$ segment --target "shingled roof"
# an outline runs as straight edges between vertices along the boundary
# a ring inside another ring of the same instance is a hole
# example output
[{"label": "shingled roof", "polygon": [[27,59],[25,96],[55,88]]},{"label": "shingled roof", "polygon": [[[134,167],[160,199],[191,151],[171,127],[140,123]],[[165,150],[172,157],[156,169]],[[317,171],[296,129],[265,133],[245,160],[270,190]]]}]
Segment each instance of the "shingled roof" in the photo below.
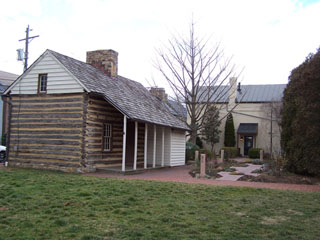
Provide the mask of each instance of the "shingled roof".
[{"label": "shingled roof", "polygon": [[[263,85],[241,85],[241,91],[237,91],[236,102],[243,103],[250,103],[265,102],[280,101],[282,100],[283,94],[286,84],[267,84]],[[216,87],[211,88],[210,95],[212,95],[210,101],[220,103],[227,103],[229,100],[229,86],[222,86]],[[208,91],[209,87],[202,87],[202,91]],[[205,97],[199,101],[205,100]]]},{"label": "shingled roof", "polygon": [[134,120],[182,129],[187,130],[189,129],[185,123],[171,113],[167,106],[157,98],[151,95],[149,91],[141,84],[137,82],[121,76],[110,77],[98,69],[86,63],[50,50],[46,50],[51,54],[72,74],[83,84],[87,91],[101,95],[115,107],[129,118]]}]

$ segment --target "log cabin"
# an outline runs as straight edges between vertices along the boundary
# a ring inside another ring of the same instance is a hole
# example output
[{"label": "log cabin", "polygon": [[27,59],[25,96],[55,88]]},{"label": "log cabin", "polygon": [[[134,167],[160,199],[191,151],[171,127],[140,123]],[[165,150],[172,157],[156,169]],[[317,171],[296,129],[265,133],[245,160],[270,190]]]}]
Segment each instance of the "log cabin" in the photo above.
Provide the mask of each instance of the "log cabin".
[{"label": "log cabin", "polygon": [[87,52],[87,61],[83,62],[51,50],[46,50],[4,93],[10,103],[9,129],[7,153],[8,166],[48,169],[77,172],[92,172],[100,169],[121,171],[122,172],[169,166],[185,165],[185,139],[187,127],[185,123],[171,111],[166,103],[155,96],[141,84],[137,82],[118,75],[118,53],[113,50],[100,50]]}]

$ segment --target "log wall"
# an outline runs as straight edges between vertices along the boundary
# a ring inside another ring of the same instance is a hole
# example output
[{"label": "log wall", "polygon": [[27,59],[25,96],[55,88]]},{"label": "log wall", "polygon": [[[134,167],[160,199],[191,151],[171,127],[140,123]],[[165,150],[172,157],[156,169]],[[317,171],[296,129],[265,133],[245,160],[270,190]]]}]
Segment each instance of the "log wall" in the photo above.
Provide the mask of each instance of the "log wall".
[{"label": "log wall", "polygon": [[[102,98],[95,96],[89,96],[88,103],[86,120],[85,139],[85,154],[86,164],[93,165],[97,167],[116,166],[121,166],[122,162],[123,129],[123,114]],[[111,151],[105,152],[103,150],[103,133],[104,123],[108,123],[112,124],[112,136]],[[138,163],[143,163],[144,157],[144,124],[140,122],[139,126],[138,137]]]},{"label": "log wall", "polygon": [[66,94],[44,95],[11,95],[12,100],[10,126],[10,132],[8,156],[9,165],[38,168],[53,169],[67,171],[76,171],[80,166],[82,154],[83,128],[83,121],[85,116],[83,107],[86,99],[86,95],[82,93],[78,94]]},{"label": "log wall", "polygon": [[[96,167],[121,166],[122,162],[123,126],[123,114],[116,109],[102,98],[81,93],[82,94],[20,95],[11,95],[11,100],[12,104],[11,109],[10,130],[8,154],[9,165],[26,167],[50,169],[68,171],[76,171],[80,169],[90,171]],[[137,164],[142,168],[144,159],[144,135],[145,123],[138,123],[138,145]],[[111,151],[107,152],[103,151],[103,133],[104,123],[108,123],[112,124],[112,136]],[[134,145],[134,141],[130,144]]]}]

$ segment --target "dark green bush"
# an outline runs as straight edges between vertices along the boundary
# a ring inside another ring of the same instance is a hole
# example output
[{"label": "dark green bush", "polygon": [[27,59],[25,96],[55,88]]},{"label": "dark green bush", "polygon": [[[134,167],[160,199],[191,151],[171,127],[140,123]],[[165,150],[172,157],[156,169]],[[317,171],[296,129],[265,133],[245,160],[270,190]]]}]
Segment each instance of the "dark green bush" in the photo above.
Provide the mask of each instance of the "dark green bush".
[{"label": "dark green bush", "polygon": [[284,92],[281,125],[282,129],[281,136],[281,143],[286,161],[286,168],[290,171],[300,174],[315,175],[320,176],[320,100],[319,96],[320,88],[320,48],[317,53],[313,55],[309,55],[305,62],[293,70],[289,78],[289,82]]},{"label": "dark green bush", "polygon": [[252,148],[248,150],[248,154],[249,158],[260,158],[260,150],[263,150],[260,148]]},{"label": "dark green bush", "polygon": [[238,149],[235,147],[223,147],[225,148],[221,148],[221,150],[224,150],[224,160],[229,160],[229,158],[234,158],[238,156]]},{"label": "dark green bush", "polygon": [[227,116],[226,124],[225,122],[225,128],[224,145],[227,147],[234,147],[236,143],[235,138],[235,131],[233,117],[231,113]]},{"label": "dark green bush", "polygon": [[196,150],[200,150],[199,146],[196,145],[191,143],[192,142],[186,142],[186,161],[190,160],[194,160],[195,156],[195,152]]},{"label": "dark green bush", "polygon": [[208,160],[212,160],[213,154],[210,150],[204,149],[200,149],[200,154],[206,154],[207,156],[207,158]]}]

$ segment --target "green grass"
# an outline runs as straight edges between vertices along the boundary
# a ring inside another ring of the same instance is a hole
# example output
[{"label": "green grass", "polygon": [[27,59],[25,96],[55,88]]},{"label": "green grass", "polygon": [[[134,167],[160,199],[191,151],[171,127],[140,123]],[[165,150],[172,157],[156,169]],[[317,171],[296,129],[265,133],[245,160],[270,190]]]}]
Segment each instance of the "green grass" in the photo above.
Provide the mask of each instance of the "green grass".
[{"label": "green grass", "polygon": [[46,171],[0,168],[0,239],[110,239],[264,239],[320,239],[320,193],[314,193],[246,188],[218,187],[186,184],[98,178]]}]

